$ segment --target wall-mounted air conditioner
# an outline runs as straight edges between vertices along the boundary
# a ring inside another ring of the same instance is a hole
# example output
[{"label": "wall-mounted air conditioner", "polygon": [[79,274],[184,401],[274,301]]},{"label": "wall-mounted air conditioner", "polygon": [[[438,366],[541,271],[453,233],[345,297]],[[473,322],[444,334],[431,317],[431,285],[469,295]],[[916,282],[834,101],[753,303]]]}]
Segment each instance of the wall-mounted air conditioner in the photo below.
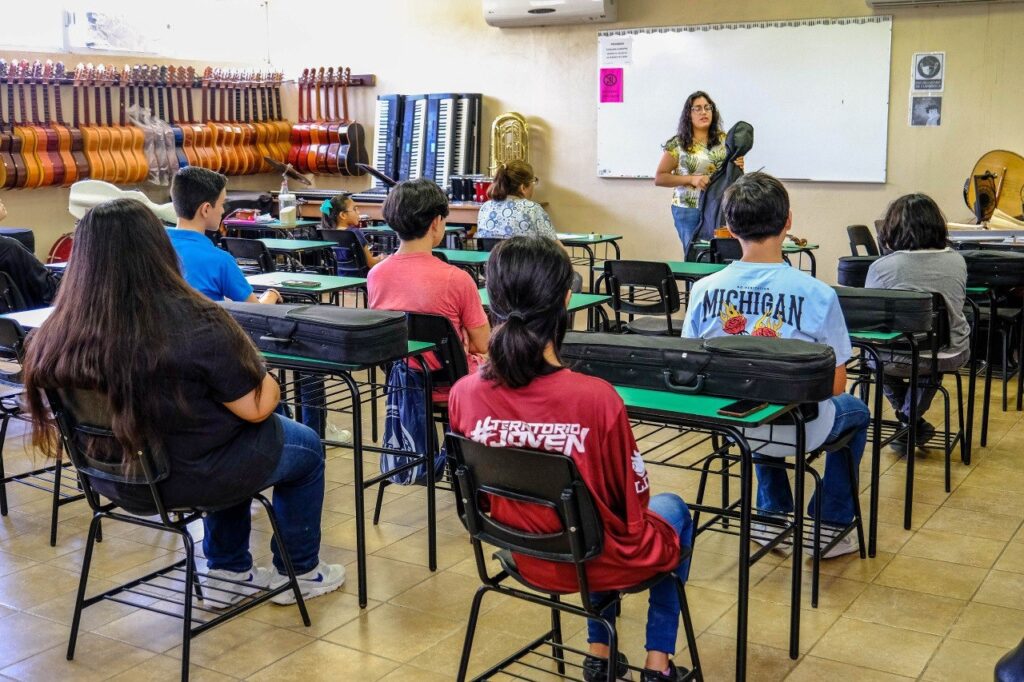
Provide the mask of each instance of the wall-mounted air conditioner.
[{"label": "wall-mounted air conditioner", "polygon": [[939,6],[945,5],[992,4],[1001,4],[1021,2],[1021,0],[866,0],[867,5],[873,9],[886,10],[908,7]]},{"label": "wall-mounted air conditioner", "polygon": [[606,23],[617,21],[617,0],[483,0],[483,8],[485,20],[489,25],[503,28],[520,27],[530,27],[565,24]]}]

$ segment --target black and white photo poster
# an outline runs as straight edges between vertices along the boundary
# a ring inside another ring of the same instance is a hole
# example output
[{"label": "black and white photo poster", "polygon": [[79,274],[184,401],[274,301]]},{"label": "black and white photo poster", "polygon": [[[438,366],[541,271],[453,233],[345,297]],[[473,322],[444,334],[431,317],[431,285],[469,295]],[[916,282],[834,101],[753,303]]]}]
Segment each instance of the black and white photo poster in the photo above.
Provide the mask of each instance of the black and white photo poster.
[{"label": "black and white photo poster", "polygon": [[945,52],[932,52],[928,53],[913,53],[912,91],[942,92],[944,88]]},{"label": "black and white photo poster", "polygon": [[910,125],[913,127],[935,127],[940,126],[941,122],[942,104],[942,97],[938,96],[919,96],[911,95],[910,118]]}]

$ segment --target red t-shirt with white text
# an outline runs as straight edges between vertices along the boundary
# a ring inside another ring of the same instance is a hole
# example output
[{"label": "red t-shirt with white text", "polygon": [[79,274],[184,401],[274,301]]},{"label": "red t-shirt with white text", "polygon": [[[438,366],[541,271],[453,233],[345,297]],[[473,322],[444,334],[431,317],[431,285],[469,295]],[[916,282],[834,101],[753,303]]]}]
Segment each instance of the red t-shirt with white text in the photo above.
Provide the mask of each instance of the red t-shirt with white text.
[{"label": "red t-shirt with white text", "polygon": [[[622,402],[610,383],[563,368],[549,375],[539,377],[526,387],[514,390],[487,380],[479,373],[462,378],[452,389],[449,401],[450,425],[455,432],[482,444],[561,453],[573,458],[602,518],[605,534],[602,554],[586,564],[591,591],[617,590],[635,585],[659,573],[674,569],[679,563],[679,539],[671,525],[649,509],[649,480]],[[562,528],[557,515],[553,510],[492,496],[491,513],[499,522],[534,533],[555,532]],[[534,585],[561,592],[576,592],[579,588],[573,565],[516,555],[517,567]]]}]

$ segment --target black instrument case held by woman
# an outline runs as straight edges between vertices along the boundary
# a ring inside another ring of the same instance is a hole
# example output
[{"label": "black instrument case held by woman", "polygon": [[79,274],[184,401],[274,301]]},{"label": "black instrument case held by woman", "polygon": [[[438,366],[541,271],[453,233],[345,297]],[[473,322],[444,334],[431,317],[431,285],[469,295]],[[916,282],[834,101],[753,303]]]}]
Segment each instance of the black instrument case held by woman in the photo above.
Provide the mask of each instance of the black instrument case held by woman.
[{"label": "black instrument case held by woman", "polygon": [[732,398],[747,398],[781,404],[817,402],[832,397],[836,361],[832,347],[798,340],[750,336],[734,336],[706,339],[572,332],[567,334],[561,348],[561,357],[566,364],[577,371],[602,378],[615,385]]},{"label": "black instrument case held by woman", "polygon": [[350,365],[371,365],[403,357],[408,352],[408,334],[405,313],[399,312],[312,305],[272,305],[227,302],[222,304],[251,338],[259,350],[310,359]]}]

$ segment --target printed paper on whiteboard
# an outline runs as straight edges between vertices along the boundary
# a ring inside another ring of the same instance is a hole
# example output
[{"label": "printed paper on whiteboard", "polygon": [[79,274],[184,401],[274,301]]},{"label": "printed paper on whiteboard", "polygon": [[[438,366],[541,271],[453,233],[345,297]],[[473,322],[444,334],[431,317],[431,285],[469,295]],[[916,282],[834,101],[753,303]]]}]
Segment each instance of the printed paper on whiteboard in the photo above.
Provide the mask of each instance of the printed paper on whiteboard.
[{"label": "printed paper on whiteboard", "polygon": [[606,103],[623,103],[623,68],[600,68],[599,86],[600,92],[599,102],[603,104]]},{"label": "printed paper on whiteboard", "polygon": [[601,42],[601,66],[628,65],[632,64],[632,36],[624,36]]}]

